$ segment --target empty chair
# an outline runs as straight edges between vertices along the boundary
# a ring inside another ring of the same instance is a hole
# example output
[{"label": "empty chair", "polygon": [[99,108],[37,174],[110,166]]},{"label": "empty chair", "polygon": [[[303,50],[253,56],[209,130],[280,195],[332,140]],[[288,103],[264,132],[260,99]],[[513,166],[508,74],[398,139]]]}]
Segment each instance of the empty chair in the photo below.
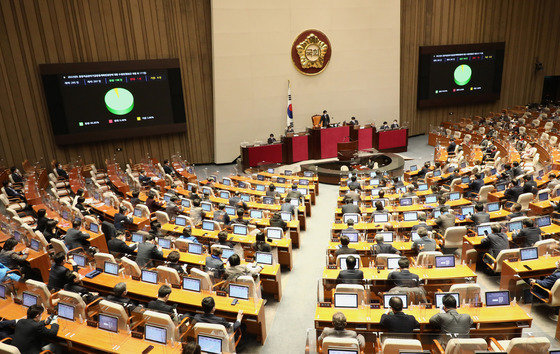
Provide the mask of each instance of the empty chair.
[{"label": "empty chair", "polygon": [[[74,306],[74,313],[75,319],[80,318],[85,321],[87,317],[87,308],[95,303],[91,303],[87,307],[86,304],[79,293],[63,290],[61,290],[55,295],[58,299],[58,304],[62,303]],[[100,297],[96,302],[97,304],[101,299]]]},{"label": "empty chair", "polygon": [[422,352],[422,346],[420,341],[415,339],[404,339],[390,338],[386,338],[383,342],[381,347],[383,354],[399,354],[401,350],[403,351],[407,351]]},{"label": "empty chair", "polygon": [[233,354],[236,353],[236,348],[237,344],[241,338],[241,335],[235,342],[235,333],[228,333],[227,329],[222,325],[218,324],[202,323],[196,323],[194,327],[194,333],[196,340],[200,336],[210,337],[220,339],[222,347],[221,350],[222,353],[229,353]]},{"label": "empty chair", "polygon": [[481,292],[481,288],[479,284],[473,283],[467,283],[465,284],[453,284],[450,288],[449,292],[454,292],[459,293],[460,300],[464,303],[482,303]]},{"label": "empty chair", "polygon": [[423,251],[418,254],[416,261],[416,265],[425,267],[430,266],[434,266],[435,264],[435,257],[438,256],[442,256],[443,254],[442,252],[438,251]]},{"label": "empty chair", "polygon": [[99,303],[99,313],[109,315],[118,318],[118,329],[122,331],[126,331],[128,329],[127,326],[129,323],[129,317],[126,310],[121,304],[105,300],[101,300]]},{"label": "empty chair", "polygon": [[42,282],[34,280],[29,279],[25,281],[25,283],[27,288],[27,292],[30,292],[38,297],[37,303],[42,305],[46,309],[53,310],[53,305],[51,302],[51,293],[48,289],[46,284]]},{"label": "empty chair", "polygon": [[113,255],[106,253],[98,252],[94,254],[95,266],[98,269],[104,269],[104,266],[105,262],[109,262],[116,263],[116,261]]},{"label": "empty chair", "polygon": [[466,235],[467,231],[466,227],[462,226],[456,226],[447,228],[443,236],[444,240],[444,248],[462,248],[463,241],[463,237]]},{"label": "empty chair", "polygon": [[449,340],[446,347],[444,352],[438,341],[435,341],[437,350],[436,353],[455,354],[473,354],[478,351],[487,351],[487,345],[486,341],[482,338],[454,338]]},{"label": "empty chair", "polygon": [[545,337],[520,337],[518,338],[514,338],[510,340],[497,340],[493,338],[490,338],[490,346],[493,351],[505,351],[509,354],[523,354],[527,353],[536,354],[549,354],[550,343],[549,339]]},{"label": "empty chair", "polygon": [[52,238],[50,242],[53,248],[54,253],[56,254],[57,253],[62,252],[65,254],[69,253],[68,252],[68,250],[66,246],[63,241],[55,238]]},{"label": "empty chair", "polygon": [[517,203],[521,205],[522,209],[523,210],[527,210],[529,209],[529,205],[532,201],[534,196],[533,195],[532,193],[524,193],[518,196]]},{"label": "empty chair", "polygon": [[558,143],[558,139],[557,136],[551,136],[549,140],[549,144],[552,146],[554,146]]},{"label": "empty chair", "polygon": [[[378,266],[382,266],[387,267],[388,259],[391,258],[398,258],[400,259],[401,257],[395,254],[385,253],[380,253],[376,255],[375,261],[375,265]],[[358,260],[361,258],[357,256],[356,259]],[[342,256],[337,256],[340,257]],[[338,263],[338,258],[337,261]]]},{"label": "empty chair", "polygon": [[140,277],[141,275],[141,270],[137,263],[133,261],[126,257],[122,257],[121,260],[124,274],[127,275],[135,277]]},{"label": "empty chair", "polygon": [[461,138],[461,132],[459,131],[455,131],[453,135],[453,138],[457,140]]},{"label": "empty chair", "polygon": [[496,273],[500,273],[502,265],[504,260],[512,258],[519,258],[519,247],[514,249],[508,249],[500,251],[495,260],[488,252],[484,256],[484,261],[488,267]]},{"label": "empty chair", "polygon": [[173,285],[181,285],[181,279],[176,269],[169,267],[161,265],[157,267],[158,279],[162,282]]},{"label": "empty chair", "polygon": [[143,318],[146,322],[146,325],[153,325],[158,327],[162,327],[166,329],[167,337],[167,341],[173,340],[178,342],[179,338],[179,330],[171,318],[169,314],[163,313],[158,312],[150,310],[146,310],[143,314]]},{"label": "empty chair", "polygon": [[139,209],[141,212],[141,217],[144,218],[150,218],[151,213],[150,212],[149,208],[146,205],[142,204],[137,204],[135,208],[135,209]]},{"label": "empty chair", "polygon": [[536,242],[533,246],[538,248],[538,255],[541,256],[547,254],[551,254],[552,250],[554,250],[558,248],[558,241],[552,238],[548,239],[542,240]]},{"label": "empty chair", "polygon": [[[487,202],[488,196],[489,192],[490,193],[495,189],[493,185],[485,185],[481,187],[478,194],[477,199],[480,202]],[[475,193],[474,193],[475,195],[477,194]]]},{"label": "empty chair", "polygon": [[252,298],[256,299],[260,299],[262,298],[261,291],[260,282],[255,280],[251,275],[247,275],[243,276],[240,276],[233,282],[232,283],[241,285],[246,286],[249,288],[249,297]]},{"label": "empty chair", "polygon": [[197,268],[193,267],[190,271],[190,277],[198,279],[202,280],[201,281],[201,290],[206,291],[211,291],[213,286],[211,278],[209,274]]},{"label": "empty chair", "polygon": [[369,303],[368,299],[367,294],[363,285],[359,284],[337,284],[334,293],[344,293],[357,294],[358,296],[358,305],[362,304],[366,304]]},{"label": "empty chair", "polygon": [[155,216],[158,222],[162,225],[169,223],[170,219],[167,213],[163,211],[155,211]]}]

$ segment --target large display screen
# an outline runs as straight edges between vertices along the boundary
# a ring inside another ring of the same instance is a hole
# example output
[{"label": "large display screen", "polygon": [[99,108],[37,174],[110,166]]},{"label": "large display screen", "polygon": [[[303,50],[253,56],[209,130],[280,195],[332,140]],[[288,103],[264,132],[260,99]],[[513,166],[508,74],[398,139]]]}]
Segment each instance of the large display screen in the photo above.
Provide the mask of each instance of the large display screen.
[{"label": "large display screen", "polygon": [[175,59],[137,61],[59,64],[45,64],[40,66],[41,73],[54,136],[57,144],[69,144],[171,133],[186,131],[186,123],[179,61]]},{"label": "large display screen", "polygon": [[419,56],[418,94],[417,104],[419,108],[428,107],[463,104],[476,103],[498,100],[500,96],[505,43],[500,41],[499,43],[487,43],[420,47]]}]

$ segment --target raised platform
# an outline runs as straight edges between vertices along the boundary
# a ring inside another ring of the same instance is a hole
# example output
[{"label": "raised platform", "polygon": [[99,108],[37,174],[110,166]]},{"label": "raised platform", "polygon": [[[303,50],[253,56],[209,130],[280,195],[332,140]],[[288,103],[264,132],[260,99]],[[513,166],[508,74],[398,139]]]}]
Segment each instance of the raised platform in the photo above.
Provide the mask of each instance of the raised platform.
[{"label": "raised platform", "polygon": [[[320,161],[309,163],[302,163],[300,166],[302,171],[312,171],[317,174],[320,183],[335,184],[339,184],[341,177],[348,175],[349,171],[356,172],[359,174],[368,174],[373,171],[388,172],[390,176],[401,175],[403,171],[405,162],[401,156],[390,153],[377,153],[364,156],[358,157],[350,161],[340,161],[336,160],[324,161]],[[378,163],[378,168],[374,169],[367,166],[373,166],[373,162]],[[348,167],[348,171],[341,171],[342,166]]]}]

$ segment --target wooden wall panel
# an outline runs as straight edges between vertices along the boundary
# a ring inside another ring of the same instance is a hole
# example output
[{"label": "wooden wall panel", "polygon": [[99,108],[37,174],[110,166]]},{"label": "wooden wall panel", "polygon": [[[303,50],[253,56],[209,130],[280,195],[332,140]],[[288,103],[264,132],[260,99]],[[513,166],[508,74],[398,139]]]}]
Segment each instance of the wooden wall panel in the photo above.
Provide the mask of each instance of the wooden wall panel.
[{"label": "wooden wall panel", "polygon": [[[55,159],[70,163],[80,157],[86,162],[94,162],[102,167],[105,158],[115,156],[120,163],[130,158],[135,162],[148,155],[160,159],[166,158],[178,152],[190,161],[197,163],[214,162],[214,146],[210,0],[1,0],[0,7],[0,157],[6,165],[18,165],[25,159],[32,161],[42,160],[41,165]],[[188,131],[184,133],[61,147],[55,145],[52,134],[38,68],[39,63],[52,63],[155,59],[180,58]]]},{"label": "wooden wall panel", "polygon": [[[556,0],[401,0],[401,78],[400,113],[402,122],[409,122],[409,128],[412,135],[425,133],[431,124],[438,124],[442,121],[449,119],[449,112],[453,112],[454,118],[479,115],[509,107],[540,101],[544,76],[560,74],[560,1]],[[506,41],[501,97],[499,101],[491,103],[418,110],[416,106],[417,96],[418,54],[420,46],[434,45],[458,44]],[[537,57],[544,65],[544,70],[534,73],[534,64]]]}]

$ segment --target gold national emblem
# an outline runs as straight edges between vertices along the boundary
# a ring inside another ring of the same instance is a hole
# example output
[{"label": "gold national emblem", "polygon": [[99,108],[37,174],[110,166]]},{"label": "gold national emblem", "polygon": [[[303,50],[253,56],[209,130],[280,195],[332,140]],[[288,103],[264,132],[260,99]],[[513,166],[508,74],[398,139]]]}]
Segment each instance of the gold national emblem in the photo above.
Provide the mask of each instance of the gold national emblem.
[{"label": "gold national emblem", "polygon": [[329,47],[326,43],[320,40],[316,35],[312,33],[306,37],[304,41],[303,41],[297,45],[297,52],[299,56],[302,68],[306,69],[309,68],[322,68],[324,65],[324,59]]}]

